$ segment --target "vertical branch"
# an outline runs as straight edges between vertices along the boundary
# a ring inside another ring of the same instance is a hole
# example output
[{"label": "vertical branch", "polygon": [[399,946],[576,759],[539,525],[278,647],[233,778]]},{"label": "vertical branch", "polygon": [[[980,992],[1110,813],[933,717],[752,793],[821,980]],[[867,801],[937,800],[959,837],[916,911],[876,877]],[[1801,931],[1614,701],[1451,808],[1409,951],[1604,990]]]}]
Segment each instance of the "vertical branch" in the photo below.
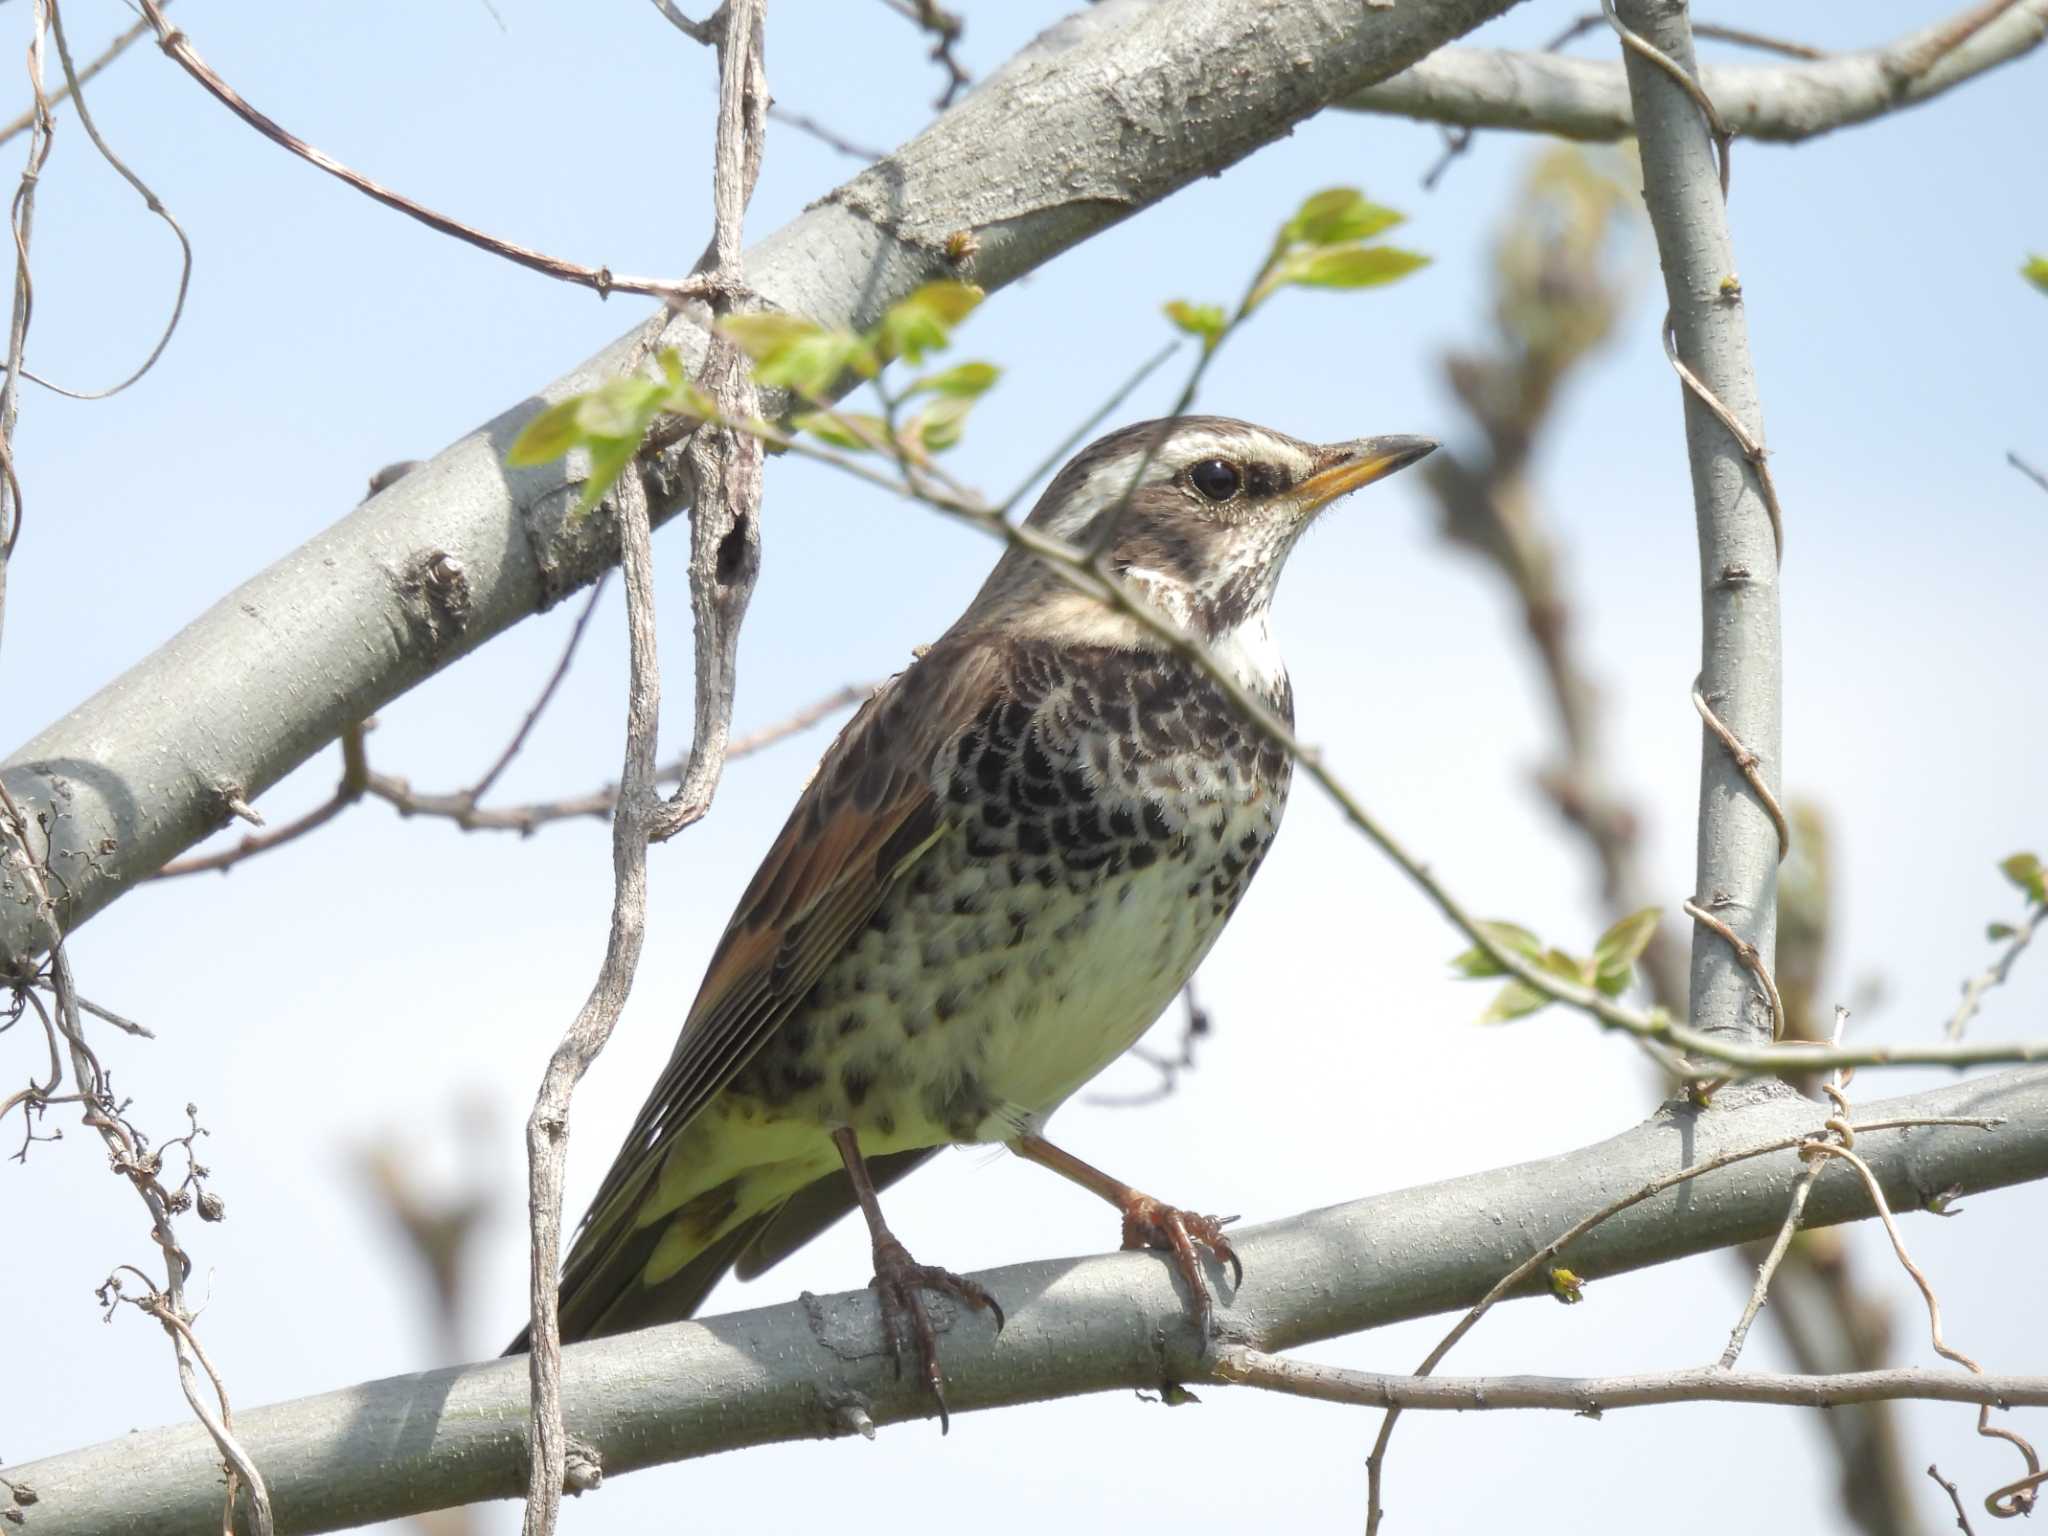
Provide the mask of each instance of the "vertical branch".
[{"label": "vertical branch", "polygon": [[[1614,0],[1618,22],[1664,56],[1654,59],[1633,42],[1622,50],[1641,149],[1646,198],[1671,306],[1666,325],[1681,374],[1701,563],[1703,644],[1700,691],[1773,788],[1778,785],[1781,709],[1781,656],[1774,507],[1761,464],[1761,415],[1713,137],[1688,81],[1666,66],[1697,75],[1687,0]],[[1696,889],[1698,904],[1732,930],[1766,970],[1774,958],[1779,837],[1772,817],[1746,777],[1743,762],[1711,732],[1703,732]],[[1736,947],[1703,923],[1694,930],[1691,971],[1691,1018],[1694,1028],[1740,1040],[1769,1039],[1771,1012]]]},{"label": "vertical branch", "polygon": [[[629,637],[627,740],[613,828],[614,904],[605,956],[595,986],[550,1060],[527,1130],[530,1195],[530,1305],[531,1456],[524,1536],[552,1536],[569,1467],[561,1412],[558,1280],[561,1211],[570,1101],[576,1086],[609,1037],[629,993],[644,939],[648,824],[656,804],[655,745],[659,716],[660,676],[655,634],[651,539],[645,494],[637,475],[627,475],[616,500]],[[594,1484],[597,1470],[592,1459],[579,1466],[578,1487]]]},{"label": "vertical branch", "polygon": [[[530,1200],[530,1462],[524,1536],[553,1536],[565,1486],[592,1487],[602,1474],[594,1449],[569,1444],[562,1420],[558,1278],[562,1198],[570,1103],[575,1086],[607,1041],[630,991],[644,939],[648,844],[679,832],[708,811],[727,753],[739,631],[758,568],[761,447],[752,435],[699,431],[684,453],[695,484],[690,575],[696,646],[695,722],[691,754],[673,799],[658,798],[655,753],[660,697],[648,498],[638,470],[622,476],[616,497],[630,646],[627,742],[613,829],[614,905],[607,949],[597,982],[550,1062],[527,1128]],[[766,104],[761,0],[728,0],[720,48],[721,82],[714,176],[715,234],[701,268],[718,281],[707,285],[716,314],[738,293],[741,221],[759,169]],[[715,331],[699,383],[729,419],[753,420],[759,408],[743,357]]]},{"label": "vertical branch", "polygon": [[[692,747],[677,789],[658,814],[650,835],[659,842],[673,836],[707,813],[725,762],[736,679],[737,640],[759,569],[763,444],[757,435],[706,424],[693,433],[682,454],[695,486],[691,516],[691,586],[695,644],[696,687]],[[764,70],[763,0],[738,0],[725,6],[725,29],[718,43],[721,79],[714,175],[715,232],[702,265],[713,324],[697,385],[715,402],[723,421],[755,421],[761,412],[747,357],[715,325],[745,292],[740,252],[743,217],[760,169],[768,96]]]}]

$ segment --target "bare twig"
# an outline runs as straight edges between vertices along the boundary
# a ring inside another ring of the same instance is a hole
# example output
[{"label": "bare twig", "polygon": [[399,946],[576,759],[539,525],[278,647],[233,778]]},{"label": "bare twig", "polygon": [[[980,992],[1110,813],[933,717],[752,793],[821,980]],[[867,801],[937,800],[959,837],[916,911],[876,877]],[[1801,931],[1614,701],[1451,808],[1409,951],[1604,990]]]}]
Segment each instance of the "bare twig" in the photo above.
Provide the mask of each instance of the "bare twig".
[{"label": "bare twig", "polygon": [[1710,706],[1697,679],[1691,691],[1692,701],[1703,722],[1728,751],[1730,757],[1770,816],[1778,839],[1779,857],[1781,861],[1790,853],[1791,831],[1786,815],[1763,773],[1759,756],[1744,745]]},{"label": "bare twig", "polygon": [[[1681,1184],[1750,1159],[1798,1148],[1812,1140],[1808,1133],[1731,1151],[1657,1177],[1578,1221],[1501,1278],[1459,1320],[1418,1366],[1415,1376],[1426,1376],[1496,1303],[1532,1277],[1537,1270],[1560,1256],[1569,1245],[1627,1209]],[[1377,1531],[1383,1512],[1381,1498],[1386,1450],[1401,1409],[1397,1406],[1389,1409],[1368,1459],[1368,1536]],[[1854,1134],[1903,1127],[1905,1121],[1871,1121],[1852,1128]],[[1990,1123],[1978,1122],[1981,1128],[1990,1129]]]},{"label": "bare twig", "polygon": [[213,97],[268,139],[375,200],[441,233],[551,278],[591,288],[603,298],[615,292],[649,295],[675,303],[700,296],[702,284],[614,273],[609,267],[588,267],[501,238],[444,215],[357,172],[298,137],[246,101],[202,60],[185,34],[169,25],[158,0],[137,0],[157,34],[158,45]]},{"label": "bare twig", "polygon": [[[531,1466],[524,1529],[527,1536],[552,1536],[570,1467],[570,1448],[562,1426],[558,1286],[562,1191],[571,1101],[576,1086],[607,1040],[629,993],[644,939],[648,829],[657,796],[653,781],[655,740],[659,721],[660,681],[653,607],[652,552],[644,495],[637,477],[627,476],[617,503],[630,651],[626,743],[619,800],[613,823],[614,901],[606,950],[596,984],[550,1060],[526,1133],[531,1212],[530,1301]],[[600,1471],[585,1458],[581,1486],[593,1485]]]},{"label": "bare twig", "polygon": [[[136,22],[114,38],[102,52],[76,72],[76,83],[81,85],[96,76],[150,30],[150,24],[146,18]],[[39,109],[33,106],[0,129],[0,146],[31,127]],[[48,107],[56,107],[71,95],[75,87],[68,78],[66,83],[46,98]],[[173,0],[160,0],[167,7]]]},{"label": "bare twig", "polygon": [[[761,445],[747,434],[708,429],[694,435],[686,460],[696,481],[689,580],[696,626],[696,701],[692,748],[675,798],[660,802],[653,779],[661,681],[655,640],[651,537],[645,489],[639,475],[624,476],[617,499],[630,647],[627,745],[613,835],[614,903],[610,937],[596,986],[550,1062],[527,1133],[531,1217],[529,1366],[531,1451],[524,1536],[552,1536],[571,1471],[580,1488],[602,1476],[595,1454],[582,1447],[574,1468],[562,1418],[558,1283],[562,1189],[571,1096],[577,1083],[606,1042],[630,991],[644,936],[648,845],[689,825],[708,809],[726,756],[739,629],[758,568]],[[721,284],[711,301],[715,314],[741,282],[741,224],[759,169],[767,93],[763,62],[764,0],[726,0],[719,51],[720,95],[714,171],[715,235],[704,266]],[[759,410],[752,380],[737,349],[716,334],[697,383],[720,407],[751,419]]]},{"label": "bare twig", "polygon": [[850,140],[808,115],[771,102],[767,115],[773,120],[784,123],[814,138],[842,155],[871,164],[883,158],[883,152]]},{"label": "bare twig", "polygon": [[971,83],[971,77],[957,59],[953,51],[962,36],[964,25],[960,17],[943,9],[933,0],[883,0],[888,8],[913,22],[934,39],[929,58],[947,71],[948,80],[934,106],[942,110],[950,106],[964,87]]},{"label": "bare twig", "polygon": [[[173,861],[152,878],[167,878],[209,872],[225,872],[248,859],[298,839],[364,798],[382,800],[403,816],[449,820],[465,831],[509,832],[524,836],[566,820],[608,819],[618,804],[619,790],[616,782],[576,796],[495,807],[477,805],[471,789],[442,792],[417,791],[405,778],[377,771],[367,765],[363,735],[372,721],[342,733],[344,772],[330,798],[303,816],[264,834],[245,837],[227,850]],[[730,740],[725,753],[727,763],[751,756],[814,727],[842,710],[866,701],[880,684],[871,682],[843,686],[785,717]],[[680,782],[687,764],[686,756],[657,767],[656,784]]]},{"label": "bare twig", "polygon": [[[1877,1177],[1866,1161],[1853,1150],[1853,1133],[1839,1144],[1822,1141],[1811,1143],[1813,1152],[1847,1162],[1860,1175],[1899,1262],[1913,1280],[1926,1305],[1932,1346],[1937,1353],[1980,1377],[1985,1373],[1976,1361],[1945,1343],[1939,1303],[1930,1280],[1910,1257]],[[2019,1451],[2027,1465],[2027,1474],[1988,1495],[1985,1507],[2000,1519],[2030,1513],[2045,1475],[2032,1445],[2016,1433],[1990,1424],[1991,1402],[1980,1406],[1978,1435],[2007,1441]]]},{"label": "bare twig", "polygon": [[2037,468],[2014,451],[2007,451],[2007,463],[2031,480],[2043,490],[2048,492],[2048,474]]},{"label": "bare twig", "polygon": [[[224,1385],[194,1336],[183,1290],[192,1266],[172,1227],[172,1215],[192,1201],[185,1188],[204,1178],[190,1150],[200,1130],[192,1105],[192,1132],[151,1152],[114,1103],[101,1064],[86,1040],[71,965],[49,887],[46,853],[37,852],[32,825],[11,792],[0,782],[0,827],[14,847],[11,854],[0,851],[0,861],[19,873],[47,938],[49,975],[55,1006],[50,1020],[65,1042],[86,1125],[100,1135],[116,1172],[128,1178],[149,1213],[152,1237],[164,1255],[165,1281],[161,1290],[131,1266],[123,1266],[144,1280],[148,1295],[136,1303],[159,1321],[172,1342],[181,1389],[229,1469],[224,1524],[231,1525],[238,1496],[246,1490],[254,1536],[272,1536],[273,1525],[267,1485],[235,1433]],[[190,1166],[184,1186],[169,1191],[159,1179],[166,1150],[182,1143]],[[202,1185],[197,1204],[202,1218],[219,1220],[223,1207]],[[200,1390],[196,1373],[202,1368],[209,1378],[218,1412]],[[42,1012],[40,1000],[24,988],[21,992]],[[118,1292],[118,1279],[110,1277],[109,1287]]]},{"label": "bare twig", "polygon": [[1775,1042],[1784,1038],[1784,1005],[1774,977],[1754,945],[1745,940],[1726,922],[1708,911],[1689,897],[1681,904],[1685,913],[1724,941],[1740,963],[1758,979],[1769,1007],[1772,1023],[1769,1038]]},{"label": "bare twig", "polygon": [[609,571],[594,582],[584,607],[576,619],[557,663],[532,707],[500,755],[479,779],[467,790],[458,792],[473,807],[496,783],[519,753],[565,679],[586,631],[608,585]]},{"label": "bare twig", "polygon": [[19,384],[23,369],[23,354],[34,302],[29,256],[37,182],[51,149],[52,125],[43,81],[44,65],[43,40],[48,13],[48,0],[34,0],[32,35],[27,57],[29,80],[34,103],[30,145],[26,164],[12,202],[10,223],[15,251],[15,278],[4,381],[0,381],[0,620],[4,620],[8,565],[19,537],[24,509],[20,482],[13,460],[13,439],[19,411]]},{"label": "bare twig", "polygon": [[2042,922],[2048,919],[2048,906],[2030,903],[2011,928],[1997,959],[1965,983],[1958,1006],[1945,1025],[1945,1037],[1951,1041],[1961,1040],[1970,1021],[1980,1009],[1983,997],[1988,991],[2006,982],[2015,963],[2028,946]]},{"label": "bare twig", "polygon": [[73,96],[81,125],[104,159],[141,198],[149,211],[164,221],[178,241],[181,249],[181,268],[172,312],[151,351],[132,373],[114,385],[95,391],[78,391],[63,387],[24,369],[22,375],[60,395],[82,400],[101,400],[120,393],[146,375],[162,355],[179,324],[190,285],[193,255],[189,238],[155,193],[117,156],[103,138],[88,109],[83,90],[84,76],[73,66],[58,0],[46,0],[53,34],[68,87]]},{"label": "bare twig", "polygon": [[1949,1498],[1954,1509],[1957,1527],[1967,1536],[1975,1536],[1963,1506],[1957,1485],[1941,1475],[1936,1464],[1930,1464],[1926,1470],[1927,1475],[1943,1489]]},{"label": "bare twig", "polygon": [[1684,1402],[1719,1402],[1832,1408],[1858,1403],[1905,1399],[2019,1406],[2048,1405],[2048,1376],[1972,1376],[1944,1370],[1908,1367],[1830,1375],[1724,1372],[1712,1366],[1624,1376],[1576,1378],[1521,1375],[1467,1378],[1386,1375],[1286,1358],[1231,1344],[1220,1350],[1209,1379],[1328,1402],[1389,1409],[1470,1411],[1557,1410],[1596,1419],[1617,1409]]},{"label": "bare twig", "polygon": [[[1818,1152],[1802,1150],[1807,1167],[1793,1188],[1786,1215],[1767,1254],[1758,1267],[1756,1279],[1743,1310],[1717,1363],[1717,1369],[1731,1370],[1739,1357],[1752,1324],[1765,1302],[1773,1276],[1789,1250],[1823,1162]],[[1853,1137],[1847,1122],[1849,1110],[1844,1094],[1849,1075],[1839,1071],[1826,1089],[1837,1111],[1827,1122],[1827,1132],[1845,1144]],[[1839,1045],[1848,1019],[1848,1009],[1837,1006],[1831,1043]]]}]

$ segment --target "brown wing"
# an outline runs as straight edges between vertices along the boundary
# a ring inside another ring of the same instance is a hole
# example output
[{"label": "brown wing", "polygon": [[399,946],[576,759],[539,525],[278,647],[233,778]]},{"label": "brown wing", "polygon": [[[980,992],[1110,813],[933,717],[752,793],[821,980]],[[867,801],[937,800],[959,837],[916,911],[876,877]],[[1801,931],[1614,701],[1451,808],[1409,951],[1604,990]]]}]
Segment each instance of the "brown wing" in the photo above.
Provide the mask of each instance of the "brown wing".
[{"label": "brown wing", "polygon": [[948,638],[890,683],[860,710],[835,741],[749,887],[716,950],[668,1065],[648,1098],[587,1214],[565,1266],[562,1287],[565,1325],[575,1292],[590,1300],[624,1283],[634,1252],[634,1216],[649,1184],[658,1177],[669,1143],[756,1053],[874,913],[889,889],[946,831],[945,807],[934,793],[936,758],[958,727],[979,715],[1000,686],[999,658],[977,642]]}]

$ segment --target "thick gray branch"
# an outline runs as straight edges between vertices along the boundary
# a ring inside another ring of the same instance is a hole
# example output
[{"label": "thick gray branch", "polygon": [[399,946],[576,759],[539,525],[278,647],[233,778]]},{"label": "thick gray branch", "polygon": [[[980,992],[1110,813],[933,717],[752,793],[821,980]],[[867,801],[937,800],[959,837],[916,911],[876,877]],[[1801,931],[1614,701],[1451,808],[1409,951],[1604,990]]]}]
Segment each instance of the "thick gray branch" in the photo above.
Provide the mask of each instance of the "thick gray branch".
[{"label": "thick gray branch", "polygon": [[[1667,70],[1630,47],[1623,50],[1639,133],[1647,205],[1662,264],[1677,356],[1759,444],[1763,439],[1761,409],[1748,347],[1743,302],[1711,137],[1697,102]],[[1773,794],[1780,792],[1781,657],[1777,559],[1771,515],[1743,446],[1690,387],[1681,385],[1700,555],[1703,629],[1700,693],[1759,764]],[[1749,785],[1733,751],[1710,731],[1703,734],[1695,901],[1752,947],[1765,969],[1774,964],[1779,846],[1775,823]],[[1776,1012],[1732,943],[1703,923],[1695,923],[1689,999],[1693,1028],[1739,1039],[1770,1041]],[[1688,73],[1696,73],[1686,0],[1618,0],[1619,19]]]},{"label": "thick gray branch", "polygon": [[[2048,36],[2048,0],[2024,0],[1927,66],[1928,43],[1938,42],[1951,23],[1936,23],[1883,48],[1793,64],[1757,67],[1707,66],[1701,79],[1728,125],[1744,138],[1793,143],[1925,102],[1984,72],[2030,52]],[[1617,62],[1546,54],[1448,47],[1384,82],[1353,94],[1338,105],[1351,110],[1464,126],[1537,132],[1590,141],[1611,141],[1634,134],[1635,124],[1625,73]]]},{"label": "thick gray branch", "polygon": [[[67,931],[224,822],[229,797],[252,800],[349,726],[519,620],[551,606],[617,560],[616,524],[608,512],[571,525],[562,466],[508,471],[502,456],[524,422],[549,403],[614,375],[648,346],[653,321],[423,465],[220,602],[153,655],[25,745],[0,771],[32,817],[49,817]],[[772,303],[830,324],[866,325],[922,281],[963,274],[994,290],[1195,179],[1227,167],[1335,99],[1391,74],[1512,5],[1516,0],[1448,0],[1381,10],[1337,0],[1274,7],[1260,0],[1154,7],[1126,0],[1094,7],[1055,27],[912,142],[833,192],[746,255],[747,283]],[[0,969],[41,948],[16,890],[0,889]],[[646,474],[650,512],[657,525],[686,508],[689,482],[669,453]],[[677,346],[694,373],[706,348],[698,320],[676,317],[658,343]],[[968,272],[947,260],[947,236],[963,229],[979,238]]]},{"label": "thick gray branch", "polygon": [[[1217,1315],[1227,1341],[1269,1351],[1469,1305],[1503,1274],[1588,1213],[1672,1170],[1819,1127],[1824,1108],[1774,1095],[1709,1109],[1672,1108],[1613,1139],[1563,1156],[1360,1201],[1251,1229],[1237,1237],[1246,1280]],[[845,1433],[862,1415],[879,1425],[926,1416],[930,1401],[890,1369],[871,1295],[864,1291],[774,1306],[572,1347],[564,1355],[564,1400],[571,1433],[597,1449],[610,1473],[764,1443]],[[237,1415],[246,1443],[270,1477],[280,1532],[320,1531],[519,1492],[525,1475],[525,1364],[507,1360],[376,1382]],[[1015,1266],[980,1276],[1004,1303],[1010,1321],[999,1338],[979,1319],[940,1314],[951,1402],[956,1412],[1199,1377],[1203,1368],[1169,1266],[1157,1255],[1122,1254]],[[219,1528],[219,1467],[205,1434],[189,1426],[145,1432],[8,1471],[38,1491],[30,1536],[194,1536]],[[1913,1209],[1954,1183],[1975,1191],[2048,1176],[2048,1071],[2029,1068],[1864,1108],[1858,1122],[1929,1116],[2003,1116],[2001,1127],[1868,1131],[1857,1139],[1897,1209]],[[1767,1235],[1777,1227],[1802,1163],[1788,1150],[1712,1173],[1616,1215],[1563,1256],[1575,1272],[1596,1278]],[[1807,1211],[1813,1225],[1870,1215],[1861,1180],[1832,1167],[1819,1177]]]}]

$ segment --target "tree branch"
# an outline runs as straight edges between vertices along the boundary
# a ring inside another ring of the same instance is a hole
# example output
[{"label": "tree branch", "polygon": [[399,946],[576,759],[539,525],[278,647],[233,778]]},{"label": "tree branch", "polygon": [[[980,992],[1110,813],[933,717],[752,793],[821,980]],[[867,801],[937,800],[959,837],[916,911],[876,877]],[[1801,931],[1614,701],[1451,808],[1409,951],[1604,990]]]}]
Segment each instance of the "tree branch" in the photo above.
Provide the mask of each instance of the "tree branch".
[{"label": "tree branch", "polygon": [[[1882,49],[1787,65],[1756,67],[1707,66],[1701,80],[1729,127],[1745,138],[1776,142],[1797,142],[1918,105],[2035,49],[2048,35],[2048,0],[2022,0],[1928,63],[1929,46],[1951,34],[1956,17],[1919,30]],[[1544,133],[1588,141],[1616,141],[1636,132],[1627,81],[1617,63],[1549,54],[1447,47],[1393,78],[1353,94],[1338,104],[1345,109],[1447,124]]]},{"label": "tree branch", "polygon": [[[1610,1141],[1561,1156],[1292,1217],[1238,1235],[1246,1282],[1216,1314],[1225,1342],[1267,1352],[1472,1304],[1512,1265],[1621,1191],[1738,1149],[1816,1133],[1828,1111],[1807,1101],[1770,1100],[1703,1111],[1676,1105]],[[757,1444],[846,1433],[852,1404],[877,1425],[925,1417],[931,1408],[913,1380],[894,1378],[868,1291],[857,1291],[643,1331],[566,1350],[563,1389],[569,1427],[616,1472]],[[511,1359],[365,1384],[326,1395],[237,1413],[238,1430],[270,1479],[282,1533],[330,1529],[518,1492],[525,1485],[525,1367]],[[1019,1265],[980,1277],[1013,1308],[1000,1340],[978,1328],[947,1329],[949,1396],[956,1412],[1204,1377],[1207,1370],[1169,1267],[1157,1254],[1124,1254]],[[2048,1071],[2018,1071],[1868,1107],[1864,1121],[1955,1115],[2005,1117],[1994,1131],[1951,1127],[1859,1132],[1858,1143],[1894,1205],[1911,1209],[1954,1182],[1975,1191],[2048,1176]],[[73,1536],[119,1529],[137,1536],[219,1530],[219,1477],[211,1443],[195,1428],[142,1432],[8,1471],[38,1491],[38,1536]],[[1594,1278],[1770,1235],[1803,1168],[1788,1148],[1703,1177],[1617,1214],[1567,1250],[1572,1270]],[[1820,1226],[1870,1215],[1869,1196],[1853,1171],[1831,1168],[1816,1179],[1807,1218]],[[1714,1346],[1712,1321],[1703,1320],[1702,1352]]]},{"label": "tree branch", "polygon": [[[608,509],[570,520],[578,468],[559,464],[508,472],[503,453],[527,420],[556,400],[590,389],[651,350],[673,345],[694,373],[707,350],[702,318],[686,313],[649,320],[574,372],[438,455],[214,606],[161,649],[28,743],[0,771],[31,817],[52,817],[67,932],[223,822],[222,785],[251,801],[350,725],[515,623],[585,585],[617,560],[617,519]],[[925,280],[961,274],[947,254],[948,237],[966,230],[980,239],[971,276],[986,289],[1000,288],[1088,237],[1279,137],[1329,101],[1395,72],[1515,2],[1470,0],[1357,12],[1339,26],[1317,7],[1274,10],[1262,0],[1220,0],[1192,16],[1181,8],[1101,4],[1051,30],[910,143],[826,197],[747,255],[748,287],[767,302],[828,324],[864,327]],[[652,523],[662,524],[690,503],[680,450],[667,450],[642,467]],[[41,942],[14,902],[0,902],[0,965],[29,959]]]},{"label": "tree branch", "polygon": [[[1712,914],[1694,932],[1689,1003],[1693,1028],[1737,1042],[1769,1042],[1779,1013],[1772,986],[1768,1013],[1755,1006],[1750,972],[1767,975],[1775,954],[1777,865],[1781,852],[1776,822],[1762,803],[1779,789],[1781,646],[1778,610],[1776,519],[1760,458],[1744,450],[1761,439],[1761,415],[1725,210],[1726,164],[1683,72],[1695,72],[1689,16],[1685,0],[1622,0],[1611,15],[1661,60],[1633,42],[1622,51],[1639,130],[1647,204],[1665,275],[1672,362],[1686,382],[1683,395],[1701,565],[1703,671],[1696,689],[1744,751],[1732,751],[1724,734],[1704,732],[1699,812],[1695,915]],[[1759,771],[1768,791],[1753,791],[1748,775]]]}]

